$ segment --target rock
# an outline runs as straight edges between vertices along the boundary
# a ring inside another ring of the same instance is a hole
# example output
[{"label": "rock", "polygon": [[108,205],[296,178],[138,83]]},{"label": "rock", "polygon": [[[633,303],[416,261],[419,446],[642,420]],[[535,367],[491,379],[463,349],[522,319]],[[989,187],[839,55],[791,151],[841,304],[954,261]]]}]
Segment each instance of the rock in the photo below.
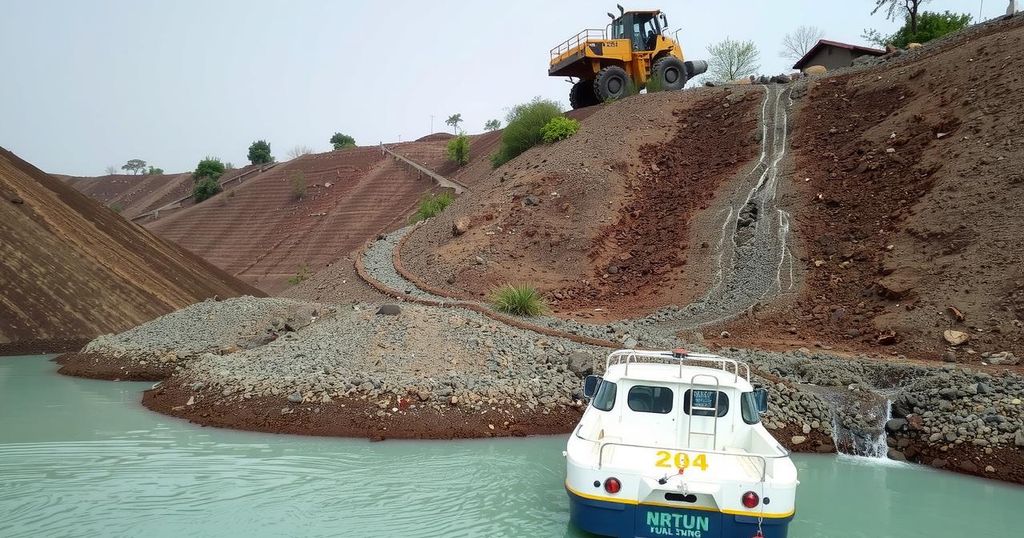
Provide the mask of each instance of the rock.
[{"label": "rock", "polygon": [[892,460],[897,461],[904,462],[908,461],[906,455],[902,452],[898,450],[890,448],[887,453],[887,457]]},{"label": "rock", "polygon": [[908,423],[907,419],[903,418],[894,418],[886,422],[885,427],[886,431],[890,433],[894,433],[899,431],[903,429]]},{"label": "rock", "polygon": [[967,473],[975,473],[979,470],[976,464],[970,461],[961,461],[958,466],[961,471]]},{"label": "rock", "polygon": [[390,304],[387,304],[380,306],[376,313],[378,315],[396,316],[401,313],[401,309],[398,305]]},{"label": "rock", "polygon": [[638,346],[638,342],[635,338],[629,337],[623,340],[623,346],[627,349],[634,349]]},{"label": "rock", "polygon": [[987,362],[992,365],[1018,365],[1019,359],[1009,352],[1005,351],[1004,352],[996,353],[991,355],[987,358]]},{"label": "rock", "polygon": [[452,229],[453,236],[460,236],[467,232],[471,227],[471,220],[467,217],[460,217],[454,221]]},{"label": "rock", "polygon": [[876,338],[876,343],[880,345],[894,345],[897,341],[897,335],[895,331],[890,330],[879,334]]},{"label": "rock", "polygon": [[298,404],[303,402],[303,396],[297,392],[293,392],[286,398],[290,403],[294,403]]},{"label": "rock", "polygon": [[947,461],[943,459],[939,458],[934,458],[930,463],[931,466],[939,469],[943,468],[947,465]]},{"label": "rock", "polygon": [[17,205],[19,205],[24,204],[24,200],[21,198],[16,196],[9,199],[10,203]]},{"label": "rock", "polygon": [[524,197],[522,201],[522,206],[537,206],[540,204],[540,200],[537,196],[529,195]]},{"label": "rock", "polygon": [[985,472],[989,473],[993,473],[997,471],[996,470],[993,466],[989,465],[985,467]]},{"label": "rock", "polygon": [[883,296],[890,299],[901,299],[906,297],[915,288],[919,281],[919,276],[915,271],[903,269],[897,269],[896,271],[878,280],[877,283]]},{"label": "rock", "polygon": [[807,438],[804,436],[800,435],[796,435],[791,438],[792,445],[799,445],[805,442],[806,442]]},{"label": "rock", "polygon": [[818,65],[814,65],[808,67],[803,70],[804,73],[808,75],[822,75],[826,74],[828,70],[825,66]]},{"label": "rock", "polygon": [[584,377],[593,374],[594,368],[593,370],[594,358],[586,352],[574,352],[568,355],[568,367],[571,372],[580,377]]},{"label": "rock", "polygon": [[964,332],[953,330],[945,330],[943,333],[943,337],[949,344],[954,346],[958,346],[966,342],[970,339],[970,335]]},{"label": "rock", "polygon": [[1024,448],[1024,429],[1019,429],[1015,434],[1014,441],[1014,445],[1019,448]]},{"label": "rock", "polygon": [[191,396],[190,397],[186,403],[187,406],[193,406],[195,403],[195,395]]},{"label": "rock", "polygon": [[318,313],[313,307],[307,306],[303,306],[298,309],[289,316],[286,321],[284,326],[285,330],[293,332],[297,331],[311,324]]},{"label": "rock", "polygon": [[948,351],[943,354],[942,360],[945,362],[950,363],[955,363],[956,361],[956,355],[953,351]]},{"label": "rock", "polygon": [[429,400],[431,396],[430,392],[425,390],[421,390],[417,391],[417,396],[420,401],[424,402],[429,401]]},{"label": "rock", "polygon": [[908,43],[906,48],[909,50],[913,50],[917,49],[922,48],[923,45],[921,43],[911,42],[913,43]]},{"label": "rock", "polygon": [[450,399],[449,401],[450,405],[454,406],[458,405],[459,401],[458,397],[453,395]]},{"label": "rock", "polygon": [[721,331],[719,337],[724,339],[727,338],[728,338],[732,335],[727,331]]},{"label": "rock", "polygon": [[805,435],[810,433],[811,432],[811,428],[810,425],[806,424],[805,423],[802,427],[802,431]]}]

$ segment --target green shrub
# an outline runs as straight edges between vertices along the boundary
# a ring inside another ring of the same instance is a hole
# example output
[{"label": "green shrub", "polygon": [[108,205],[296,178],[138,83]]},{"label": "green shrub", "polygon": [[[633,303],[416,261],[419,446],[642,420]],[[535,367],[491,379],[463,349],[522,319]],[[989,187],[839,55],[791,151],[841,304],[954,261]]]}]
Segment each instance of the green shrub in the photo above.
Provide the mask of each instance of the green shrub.
[{"label": "green shrub", "polygon": [[492,165],[496,168],[514,158],[542,141],[541,129],[553,118],[561,115],[561,109],[558,103],[538,97],[528,103],[519,105],[510,110],[506,119],[506,126],[502,133],[501,146],[498,152],[491,157]]},{"label": "green shrub", "polygon": [[292,285],[296,285],[308,279],[311,274],[308,264],[303,264],[299,266],[296,274],[288,278],[288,283]]},{"label": "green shrub", "polygon": [[577,132],[580,126],[579,122],[575,119],[559,116],[552,119],[541,128],[541,133],[545,143],[553,143],[568,138]]},{"label": "green shrub", "polygon": [[892,45],[898,48],[904,48],[910,43],[925,43],[964,28],[969,25],[972,19],[972,15],[954,13],[947,11],[939,13],[925,11],[918,16],[916,33],[912,30],[909,14],[906,18],[904,25],[895,33],[889,36],[884,36],[876,30],[866,30],[861,37],[880,46]]},{"label": "green shrub", "polygon": [[518,316],[535,316],[543,314],[546,310],[546,305],[540,293],[533,287],[529,285],[514,285],[508,284],[494,292],[492,299],[493,306],[497,311]]},{"label": "green shrub", "polygon": [[299,201],[305,196],[307,188],[306,181],[303,173],[300,171],[290,175],[291,191],[292,196],[295,201]]},{"label": "green shrub", "polygon": [[454,162],[461,166],[469,163],[470,151],[470,143],[468,137],[463,134],[451,139],[447,145],[447,156],[449,160]]},{"label": "green shrub", "polygon": [[410,222],[418,222],[435,216],[441,213],[454,199],[451,193],[445,192],[443,193],[429,196],[421,200],[419,207],[412,217]]},{"label": "green shrub", "polygon": [[338,150],[349,147],[355,147],[356,143],[353,137],[344,134],[339,132],[337,132],[331,137],[330,142],[335,150]]},{"label": "green shrub", "polygon": [[211,157],[206,157],[205,159],[201,160],[193,174],[193,180],[198,183],[200,180],[210,178],[208,179],[218,180],[225,171],[225,166],[219,159]]},{"label": "green shrub", "polygon": [[208,177],[198,180],[195,184],[193,190],[193,196],[197,204],[217,194],[221,189],[216,179]]},{"label": "green shrub", "polygon": [[265,164],[270,163],[274,161],[269,143],[264,140],[257,140],[251,144],[248,150],[248,159],[252,165]]},{"label": "green shrub", "polygon": [[144,173],[147,175],[160,175],[164,174],[164,170],[161,168],[150,166],[148,170]]},{"label": "green shrub", "polygon": [[123,205],[119,202],[114,202],[109,205],[110,209],[117,213],[121,213],[123,210]]},{"label": "green shrub", "polygon": [[663,90],[663,82],[661,78],[652,73],[647,82],[645,87],[647,94],[658,92]]}]

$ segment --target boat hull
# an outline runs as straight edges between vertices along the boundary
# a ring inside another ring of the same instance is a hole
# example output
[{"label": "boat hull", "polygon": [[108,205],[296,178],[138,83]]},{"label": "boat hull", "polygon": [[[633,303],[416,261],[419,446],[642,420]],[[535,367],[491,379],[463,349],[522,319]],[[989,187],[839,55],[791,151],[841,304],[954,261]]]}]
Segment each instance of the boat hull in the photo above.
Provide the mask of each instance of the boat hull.
[{"label": "boat hull", "polygon": [[[724,538],[753,538],[759,527],[757,517],[728,514],[716,511],[698,510],[640,504],[635,504],[583,497],[567,489],[570,506],[570,521],[579,529],[601,536],[631,537]],[[761,523],[760,528],[765,538],[786,538],[793,515],[783,518],[766,518]]]}]

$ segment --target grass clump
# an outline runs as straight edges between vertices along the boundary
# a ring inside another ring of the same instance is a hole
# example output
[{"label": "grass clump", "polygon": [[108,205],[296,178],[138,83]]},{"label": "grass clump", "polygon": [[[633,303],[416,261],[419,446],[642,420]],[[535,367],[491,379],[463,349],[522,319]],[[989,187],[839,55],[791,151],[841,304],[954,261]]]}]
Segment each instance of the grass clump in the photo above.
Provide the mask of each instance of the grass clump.
[{"label": "grass clump", "polygon": [[451,204],[454,199],[451,193],[446,192],[428,196],[421,200],[419,207],[410,220],[414,223],[428,219],[441,213],[447,206]]},{"label": "grass clump", "polygon": [[298,284],[308,279],[311,274],[308,264],[303,264],[298,267],[296,274],[288,278],[288,283],[292,285]]},{"label": "grass clump", "polygon": [[301,171],[290,175],[291,191],[292,196],[295,201],[299,201],[303,199],[307,191],[306,181],[303,173]]},{"label": "grass clump", "polygon": [[502,133],[500,150],[491,157],[492,167],[498,167],[519,155],[543,140],[541,129],[553,118],[561,116],[561,109],[558,103],[538,97],[527,103],[518,105],[510,110],[507,116],[506,126]]},{"label": "grass clump", "polygon": [[559,116],[552,119],[541,128],[541,134],[545,143],[553,143],[568,138],[577,132],[580,126],[579,122],[574,119],[562,116]]},{"label": "grass clump", "polygon": [[469,162],[470,154],[470,143],[468,137],[462,133],[448,142],[446,152],[449,160],[461,166],[465,165]]},{"label": "grass clump", "polygon": [[525,284],[517,285],[508,284],[495,291],[492,298],[493,307],[500,312],[518,316],[524,316],[531,317],[543,314],[546,310],[546,304],[542,296],[534,287]]}]

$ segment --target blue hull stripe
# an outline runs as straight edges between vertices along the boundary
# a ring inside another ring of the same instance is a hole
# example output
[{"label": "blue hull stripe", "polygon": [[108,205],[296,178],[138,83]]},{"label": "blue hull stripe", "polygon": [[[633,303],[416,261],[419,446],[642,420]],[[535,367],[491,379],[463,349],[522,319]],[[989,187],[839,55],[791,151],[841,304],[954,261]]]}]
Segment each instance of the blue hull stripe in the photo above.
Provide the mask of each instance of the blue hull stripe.
[{"label": "blue hull stripe", "polygon": [[[570,521],[579,529],[602,536],[627,537],[726,538],[752,538],[758,529],[757,517],[725,514],[719,512],[619,503],[584,498],[567,489],[570,506]],[[792,516],[785,518],[764,519],[760,525],[765,538],[786,538]]]}]

